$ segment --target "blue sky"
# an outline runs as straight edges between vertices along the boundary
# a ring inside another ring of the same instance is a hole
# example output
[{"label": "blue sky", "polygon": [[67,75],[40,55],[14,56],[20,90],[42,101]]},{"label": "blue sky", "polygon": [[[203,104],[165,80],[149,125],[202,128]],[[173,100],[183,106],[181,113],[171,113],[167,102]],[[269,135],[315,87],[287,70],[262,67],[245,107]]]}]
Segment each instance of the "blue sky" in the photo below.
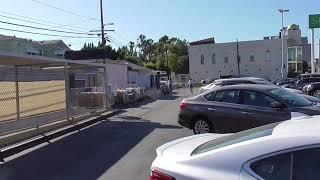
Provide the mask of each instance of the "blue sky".
[{"label": "blue sky", "polygon": [[[309,36],[311,31],[308,28],[308,14],[320,13],[320,0],[314,0],[297,1],[289,0],[180,0],[104,0],[104,13],[105,21],[114,23],[116,24],[107,28],[116,29],[116,33],[110,32],[109,35],[118,42],[111,43],[116,46],[121,43],[126,44],[129,40],[136,41],[138,34],[144,34],[148,37],[156,40],[164,34],[186,39],[192,41],[210,37],[215,37],[216,42],[222,42],[233,41],[237,38],[240,40],[251,40],[264,38],[262,36],[276,35],[280,29],[281,23],[280,14],[276,11],[280,8],[290,9],[289,13],[285,15],[285,25],[294,23],[299,24],[302,31],[302,35]],[[100,28],[99,20],[88,20],[88,18],[78,16],[70,14],[42,5],[31,0],[10,0],[1,3],[0,11],[7,12],[61,24],[71,24],[77,27],[64,27],[75,29],[81,31],[87,31]],[[85,16],[99,19],[99,0],[36,0]],[[50,39],[58,39],[55,37],[50,37],[39,35],[34,35],[0,30],[0,34],[13,35],[26,38],[27,37],[37,40]],[[71,44],[71,48],[78,49],[85,42],[97,42],[99,39],[77,39],[63,38],[67,43]],[[48,32],[0,24],[0,27],[11,28],[29,31],[56,34],[61,33]],[[35,25],[24,22],[0,17],[0,21],[8,21],[22,24]],[[320,28],[316,32],[317,43],[319,43],[320,33]],[[0,12],[0,16],[4,14]]]}]

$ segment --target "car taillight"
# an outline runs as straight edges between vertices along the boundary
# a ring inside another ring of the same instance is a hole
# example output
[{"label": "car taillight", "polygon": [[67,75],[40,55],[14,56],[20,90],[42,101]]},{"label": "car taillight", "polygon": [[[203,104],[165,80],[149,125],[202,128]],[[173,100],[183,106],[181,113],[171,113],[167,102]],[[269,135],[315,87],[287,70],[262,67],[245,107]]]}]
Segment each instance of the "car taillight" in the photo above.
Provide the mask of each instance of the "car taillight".
[{"label": "car taillight", "polygon": [[156,170],[152,170],[151,173],[150,180],[175,180],[175,178],[170,176],[166,174]]},{"label": "car taillight", "polygon": [[186,108],[187,104],[183,102],[180,104],[180,112],[184,110]]}]

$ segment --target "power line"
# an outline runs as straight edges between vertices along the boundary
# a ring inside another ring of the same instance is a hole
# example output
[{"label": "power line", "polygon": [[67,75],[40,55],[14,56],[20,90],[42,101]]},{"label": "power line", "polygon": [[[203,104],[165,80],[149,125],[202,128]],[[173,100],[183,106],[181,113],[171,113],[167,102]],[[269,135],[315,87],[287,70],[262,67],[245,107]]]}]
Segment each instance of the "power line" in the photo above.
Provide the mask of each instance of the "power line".
[{"label": "power line", "polygon": [[115,31],[112,32],[114,33],[121,39],[125,41],[130,42],[128,40]]},{"label": "power line", "polygon": [[[6,16],[4,15],[0,15],[0,17],[2,17],[15,20],[26,22],[30,23],[35,24],[41,25],[49,27],[53,27],[55,26],[44,24],[45,23],[41,23],[33,21],[26,20],[18,18]],[[62,28],[61,29],[73,30],[74,29]]]},{"label": "power line", "polygon": [[2,21],[0,21],[0,23],[12,25],[17,26],[30,28],[34,29],[43,30],[55,32],[64,33],[72,34],[85,35],[93,35],[95,34],[86,33],[74,32],[68,31],[64,31],[52,29],[37,27],[25,25],[13,23]]},{"label": "power line", "polygon": [[96,18],[88,17],[89,16],[84,16],[74,12],[67,10],[62,9],[46,3],[35,0],[30,0],[39,4],[41,4],[45,6],[50,7],[57,10],[70,14],[84,18],[86,18],[92,20],[97,20]]},{"label": "power line", "polygon": [[114,40],[109,38],[110,37],[107,37],[107,41],[119,47],[124,46],[118,42]]},{"label": "power line", "polygon": [[113,37],[112,37],[109,35],[107,35],[108,38],[124,46],[126,46],[126,44]]},{"label": "power line", "polygon": [[[80,29],[87,31],[88,30],[80,27],[77,27],[73,25],[71,26],[72,25],[61,24],[57,23],[44,20],[33,18],[29,17],[16,14],[3,11],[0,10],[1,13],[8,15],[24,18],[24,19],[17,18],[9,17],[6,16],[6,18],[16,19],[17,20],[24,21],[36,24],[40,24],[38,23],[41,22],[42,22],[44,23],[39,23],[41,24],[49,27],[62,27],[66,26],[75,28]],[[78,30],[67,28],[60,28],[62,29],[73,30],[78,31]],[[45,23],[54,24],[58,26],[49,25],[45,24],[42,24]],[[29,19],[27,20],[23,20],[25,19]],[[30,21],[30,20],[34,20],[34,21]],[[39,21],[37,22],[33,22],[35,21]],[[84,21],[80,22],[81,23]]]},{"label": "power line", "polygon": [[123,46],[122,45],[117,43],[113,41],[111,41],[109,42],[119,47]]},{"label": "power line", "polygon": [[122,47],[123,45],[113,40],[109,40],[109,42],[118,46],[118,47]]},{"label": "power line", "polygon": [[55,28],[59,28],[68,27],[72,27],[74,25],[83,23],[88,22],[93,20],[85,20],[77,23],[67,24],[59,26],[55,26]]},{"label": "power line", "polygon": [[40,33],[25,31],[20,30],[16,30],[4,28],[0,28],[0,30],[5,30],[9,31],[18,32],[30,34],[42,35],[49,36],[59,37],[72,38],[97,38],[99,37],[90,36],[92,37],[77,36],[70,36],[60,35],[52,34]]}]

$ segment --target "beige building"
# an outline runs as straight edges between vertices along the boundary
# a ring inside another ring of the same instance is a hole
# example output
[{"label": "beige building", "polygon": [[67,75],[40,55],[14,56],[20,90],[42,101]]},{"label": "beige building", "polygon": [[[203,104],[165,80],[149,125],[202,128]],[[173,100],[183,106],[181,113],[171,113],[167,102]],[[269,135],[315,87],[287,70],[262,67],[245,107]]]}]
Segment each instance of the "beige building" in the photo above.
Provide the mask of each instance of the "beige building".
[{"label": "beige building", "polygon": [[[202,40],[190,43],[189,50],[189,59],[190,77],[196,81],[219,78],[223,76],[238,76],[237,53],[237,42],[215,43],[214,38],[210,38],[208,39]],[[238,41],[238,50],[240,58],[240,76],[252,76],[264,78],[270,80],[274,80],[281,77],[281,59],[282,55],[281,46],[281,40],[280,36],[273,36],[269,37],[265,37],[261,40],[245,41]],[[310,61],[310,45],[308,45],[307,37],[301,37],[301,32],[298,25],[290,25],[285,32],[285,37],[284,46],[287,53],[284,54],[284,76],[287,76],[288,68],[293,71],[300,72],[302,73],[302,61]]]}]

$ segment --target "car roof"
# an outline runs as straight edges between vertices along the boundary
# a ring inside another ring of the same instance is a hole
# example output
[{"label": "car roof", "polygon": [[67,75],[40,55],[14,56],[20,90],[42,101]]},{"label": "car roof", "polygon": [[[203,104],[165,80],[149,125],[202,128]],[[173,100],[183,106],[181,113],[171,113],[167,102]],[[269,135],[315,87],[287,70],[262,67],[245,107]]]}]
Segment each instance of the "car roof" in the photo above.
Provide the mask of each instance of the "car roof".
[{"label": "car roof", "polygon": [[294,118],[290,120],[285,121],[281,123],[275,127],[272,133],[273,136],[294,136],[292,137],[299,136],[304,136],[311,135],[320,136],[320,115],[315,115],[317,116],[306,116]]},{"label": "car roof", "polygon": [[238,84],[236,85],[230,85],[226,86],[218,87],[211,91],[223,90],[234,89],[254,90],[259,91],[264,91],[273,89],[282,88],[274,85],[255,84]]},{"label": "car roof", "polygon": [[233,78],[223,79],[219,79],[215,80],[218,82],[223,81],[233,81],[248,80],[260,80],[261,81],[265,79],[254,77],[242,77],[240,78]]}]

